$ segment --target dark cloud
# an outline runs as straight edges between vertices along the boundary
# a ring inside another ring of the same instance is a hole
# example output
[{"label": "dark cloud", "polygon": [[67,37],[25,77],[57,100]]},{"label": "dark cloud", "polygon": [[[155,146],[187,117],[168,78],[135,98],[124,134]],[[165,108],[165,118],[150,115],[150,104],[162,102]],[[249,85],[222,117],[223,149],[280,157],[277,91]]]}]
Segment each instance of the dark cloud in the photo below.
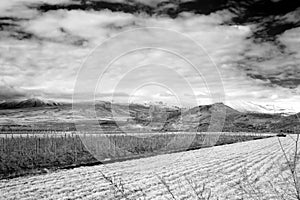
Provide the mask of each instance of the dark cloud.
[{"label": "dark cloud", "polygon": [[58,4],[41,4],[29,5],[29,8],[34,8],[42,12],[47,12],[47,11],[64,9],[65,10],[91,10],[98,11],[106,9],[110,10],[114,12],[136,13],[142,13],[153,14],[154,9],[150,6],[142,4],[137,2],[133,4],[128,2],[126,3],[113,2],[99,1],[78,1],[76,0],[72,2],[74,3]]},{"label": "dark cloud", "polygon": [[16,22],[20,20],[20,19],[9,17],[0,17],[0,29],[1,31],[6,29],[10,27],[14,27],[17,26]]},{"label": "dark cloud", "polygon": [[266,85],[273,86],[280,86],[285,88],[294,89],[298,87],[299,84],[300,86],[300,80],[299,78],[295,78],[287,76],[285,77],[273,75],[269,75],[257,74],[248,73],[247,75],[252,78],[254,79],[258,79],[264,81],[266,81]]},{"label": "dark cloud", "polygon": [[181,2],[178,6],[177,12],[192,12],[196,14],[202,14],[207,15],[214,12],[228,8],[229,1],[227,0],[197,0],[199,1],[195,1]]},{"label": "dark cloud", "polygon": [[29,8],[38,10],[41,12],[48,12],[48,11],[64,9],[65,10],[87,10],[100,11],[106,9],[115,12],[122,12],[126,13],[139,14],[141,13],[151,15],[163,15],[168,16],[174,18],[178,17],[179,14],[183,12],[191,12],[197,14],[202,14],[207,15],[214,12],[228,8],[229,3],[228,0],[210,0],[188,1],[174,0],[157,2],[151,4],[145,0],[145,1],[136,0],[138,1],[131,0],[114,2],[115,1],[108,1],[86,0],[74,0],[70,3],[60,4],[35,4],[29,5]]},{"label": "dark cloud", "polygon": [[262,81],[263,84],[269,87],[279,87],[291,89],[296,89],[300,84],[300,74],[299,67],[296,65],[283,66],[271,69],[266,69],[262,67],[245,65],[239,65],[239,67],[243,68],[246,74],[249,78]]},{"label": "dark cloud", "polygon": [[245,1],[231,2],[230,1],[228,9],[236,15],[229,21],[224,24],[247,25],[254,25],[253,34],[249,38],[258,43],[265,42],[272,42],[282,48],[285,47],[277,40],[277,36],[283,33],[287,30],[289,30],[300,26],[300,19],[292,22],[287,20],[284,15],[290,14],[296,11],[300,6],[300,1],[281,0],[276,2],[268,0],[243,0]]},{"label": "dark cloud", "polygon": [[7,17],[0,17],[0,36],[3,35],[17,39],[21,40],[24,39],[31,39],[35,37],[34,34],[24,31],[21,25],[19,25],[25,21],[30,20],[25,18]]}]

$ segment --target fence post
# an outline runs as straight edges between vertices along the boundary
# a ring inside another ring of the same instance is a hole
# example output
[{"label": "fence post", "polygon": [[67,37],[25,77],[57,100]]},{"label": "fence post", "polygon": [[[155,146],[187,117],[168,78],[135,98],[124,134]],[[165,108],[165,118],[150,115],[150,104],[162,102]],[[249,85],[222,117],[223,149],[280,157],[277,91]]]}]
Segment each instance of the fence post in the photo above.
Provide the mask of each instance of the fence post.
[{"label": "fence post", "polygon": [[21,142],[19,142],[23,140],[22,135],[22,133],[19,137],[18,139],[17,137],[17,144],[18,148],[17,146],[18,150],[18,154],[21,154],[22,149],[21,148]]},{"label": "fence post", "polygon": [[37,147],[37,138],[35,134],[34,138],[35,144],[35,158],[37,161],[37,150],[38,152]]},{"label": "fence post", "polygon": [[116,158],[116,151],[117,141],[116,143],[117,137],[115,137],[114,140],[114,158]]},{"label": "fence post", "polygon": [[3,146],[2,150],[3,148],[3,152],[5,155],[5,138],[2,138],[2,148]]},{"label": "fence post", "polygon": [[53,142],[54,148],[54,152],[55,160],[57,158],[56,145],[56,143],[57,137],[55,137],[51,136],[53,140],[52,142]]},{"label": "fence post", "polygon": [[[8,137],[6,132],[5,137],[6,143],[8,143]],[[9,145],[5,145],[5,152],[7,155],[7,146]]]},{"label": "fence post", "polygon": [[76,142],[76,138],[74,138],[74,147],[75,161],[75,165],[77,162],[77,148],[76,145],[77,147]]}]

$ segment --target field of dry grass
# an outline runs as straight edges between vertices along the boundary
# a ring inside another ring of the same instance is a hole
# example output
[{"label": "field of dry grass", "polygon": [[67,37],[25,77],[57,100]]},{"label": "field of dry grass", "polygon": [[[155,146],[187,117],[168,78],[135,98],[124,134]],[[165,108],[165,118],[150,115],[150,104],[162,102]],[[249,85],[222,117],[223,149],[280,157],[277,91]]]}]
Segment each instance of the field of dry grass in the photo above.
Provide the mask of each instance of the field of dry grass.
[{"label": "field of dry grass", "polygon": [[[144,157],[168,152],[172,152],[203,148],[211,145],[205,141],[207,135],[199,133],[195,134],[191,133],[164,133],[131,135],[121,134],[110,135],[88,134],[80,135],[72,133],[38,132],[31,134],[25,132],[22,134],[8,134],[0,136],[0,177],[12,177],[34,173],[40,173],[59,168],[72,167],[90,164],[96,164],[100,161],[108,161],[121,160],[143,156]],[[234,134],[224,133],[216,138],[215,144],[220,145],[262,138],[265,136],[256,135]]]},{"label": "field of dry grass", "polygon": [[161,155],[145,158],[90,167],[82,167],[70,170],[64,170],[42,175],[4,180],[0,180],[0,191],[2,200],[23,199],[117,199],[197,199],[196,192],[200,192],[204,189],[207,195],[211,194],[210,199],[277,199],[291,200],[295,198],[288,167],[280,145],[281,144],[288,157],[293,156],[295,146],[294,139],[290,137],[280,138],[280,143],[276,137],[225,145],[191,151]]}]

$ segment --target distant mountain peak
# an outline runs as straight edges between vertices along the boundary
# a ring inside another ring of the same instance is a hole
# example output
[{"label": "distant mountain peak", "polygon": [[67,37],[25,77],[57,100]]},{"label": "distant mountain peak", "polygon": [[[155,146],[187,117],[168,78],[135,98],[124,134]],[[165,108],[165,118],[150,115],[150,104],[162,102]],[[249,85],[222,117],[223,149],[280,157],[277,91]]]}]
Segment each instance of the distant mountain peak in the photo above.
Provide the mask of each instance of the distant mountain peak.
[{"label": "distant mountain peak", "polygon": [[[219,112],[234,113],[238,113],[240,112],[228,106],[222,102],[218,102],[216,103],[215,103],[207,105],[200,105],[199,108],[201,110],[213,110]],[[193,109],[195,109],[194,107]]]},{"label": "distant mountain peak", "polygon": [[11,109],[26,108],[43,107],[45,107],[58,106],[62,104],[53,101],[43,100],[42,100],[38,98],[29,98],[31,99],[22,100],[18,100],[6,101],[2,103],[0,103],[0,109]]},{"label": "distant mountain peak", "polygon": [[42,102],[44,101],[38,98],[34,97],[32,98],[30,98],[24,101],[37,101]]},{"label": "distant mountain peak", "polygon": [[230,103],[229,105],[234,108],[240,111],[241,112],[263,113],[274,114],[281,114],[286,116],[294,114],[298,113],[297,112],[291,108],[288,108],[283,106],[270,104],[271,103],[260,103],[248,101],[237,101],[239,102]]},{"label": "distant mountain peak", "polygon": [[212,104],[213,105],[224,105],[224,106],[226,105],[222,102],[217,102]]},{"label": "distant mountain peak", "polygon": [[23,101],[21,102],[35,103],[41,103],[42,104],[47,102],[38,98],[31,98]]}]

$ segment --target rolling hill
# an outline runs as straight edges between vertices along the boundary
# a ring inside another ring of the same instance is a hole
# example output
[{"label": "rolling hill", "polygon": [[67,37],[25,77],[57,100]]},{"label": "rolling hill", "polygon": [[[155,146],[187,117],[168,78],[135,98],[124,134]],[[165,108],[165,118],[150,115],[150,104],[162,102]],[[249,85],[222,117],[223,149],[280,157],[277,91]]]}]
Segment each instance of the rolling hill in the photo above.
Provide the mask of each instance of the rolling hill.
[{"label": "rolling hill", "polygon": [[236,132],[240,131],[251,132],[292,132],[296,130],[300,130],[300,121],[298,117],[300,114],[289,115],[287,116],[280,114],[254,113],[256,112],[241,112],[233,109],[221,103],[209,105],[195,107],[183,113],[177,117],[171,119],[165,124],[164,129],[166,131],[177,130],[179,129],[187,131],[209,131],[209,125],[214,123],[211,121],[213,115],[217,117],[222,115],[226,115],[222,130],[222,131],[227,132]]},{"label": "rolling hill", "polygon": [[[170,106],[131,104],[112,103],[104,101],[96,101],[95,106],[96,115],[100,125],[106,128],[104,130],[118,130],[123,129],[131,131],[210,131],[210,127],[224,120],[224,124],[220,124],[222,131],[237,132],[237,131],[258,132],[292,132],[300,129],[300,122],[297,114],[291,115],[273,114],[238,111],[222,103],[217,103],[209,105],[202,105],[188,109],[182,109]],[[26,127],[30,129],[44,129],[75,130],[74,122],[82,122],[89,121],[94,118],[87,112],[80,110],[72,109],[72,104],[41,100],[35,98],[22,101],[15,101],[5,102],[0,104],[0,125],[6,129],[23,129]]]},{"label": "rolling hill", "polygon": [[23,100],[17,101],[19,100],[8,101],[1,103],[0,104],[0,109],[15,109],[26,108],[43,107],[59,106],[63,104],[62,103],[58,103],[53,101],[46,101],[36,98],[30,98],[32,99]]}]

